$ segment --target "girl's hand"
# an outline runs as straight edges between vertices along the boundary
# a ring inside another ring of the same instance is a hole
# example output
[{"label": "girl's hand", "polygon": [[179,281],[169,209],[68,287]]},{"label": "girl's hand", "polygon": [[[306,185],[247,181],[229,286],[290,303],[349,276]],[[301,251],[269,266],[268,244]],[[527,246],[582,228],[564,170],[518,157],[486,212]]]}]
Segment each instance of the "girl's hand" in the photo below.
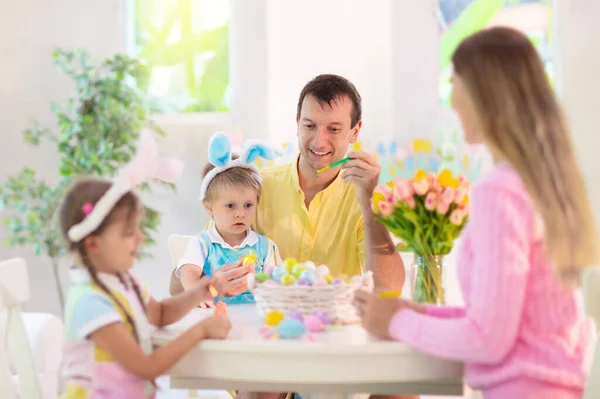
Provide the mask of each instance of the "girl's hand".
[{"label": "girl's hand", "polygon": [[231,323],[228,317],[224,315],[220,314],[215,314],[199,322],[197,326],[201,327],[203,331],[204,338],[209,339],[222,339],[226,338],[231,328]]},{"label": "girl's hand", "polygon": [[211,300],[207,301],[205,301],[200,303],[198,306],[200,308],[207,309],[211,309],[215,307],[215,305],[213,301]]},{"label": "girl's hand", "polygon": [[371,334],[380,338],[391,339],[388,331],[391,320],[396,313],[403,309],[411,309],[421,313],[425,311],[423,306],[400,298],[381,298],[379,295],[361,290],[358,290],[355,294],[355,304],[362,322],[362,326]]}]

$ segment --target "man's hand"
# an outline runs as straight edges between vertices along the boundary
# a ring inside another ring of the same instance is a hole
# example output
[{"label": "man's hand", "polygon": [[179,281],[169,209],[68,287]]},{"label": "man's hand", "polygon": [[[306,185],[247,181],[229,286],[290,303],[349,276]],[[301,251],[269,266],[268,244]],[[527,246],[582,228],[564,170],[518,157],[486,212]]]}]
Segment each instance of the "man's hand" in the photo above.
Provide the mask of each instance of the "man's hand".
[{"label": "man's hand", "polygon": [[381,168],[373,156],[365,152],[361,152],[351,151],[347,156],[352,159],[341,166],[344,170],[342,174],[344,181],[354,184],[357,188],[357,199],[362,207],[366,206],[370,208],[370,200],[373,192],[378,182]]},{"label": "man's hand", "polygon": [[240,295],[248,289],[248,283],[246,275],[254,270],[254,264],[244,265],[242,263],[242,258],[239,261],[233,264],[226,264],[214,271],[213,278],[217,289],[220,295],[225,296],[233,296]]}]

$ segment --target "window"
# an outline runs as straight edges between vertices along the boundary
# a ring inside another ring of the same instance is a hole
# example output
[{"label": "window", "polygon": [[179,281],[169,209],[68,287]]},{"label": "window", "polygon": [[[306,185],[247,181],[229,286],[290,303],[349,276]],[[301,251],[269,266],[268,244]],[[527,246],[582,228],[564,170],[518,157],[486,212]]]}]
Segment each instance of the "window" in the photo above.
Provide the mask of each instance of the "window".
[{"label": "window", "polygon": [[510,26],[520,30],[528,35],[538,50],[546,66],[547,73],[552,81],[553,76],[552,41],[552,7],[551,0],[440,0],[437,15],[440,28],[439,57],[440,69],[440,100],[444,106],[450,107],[451,86],[449,80],[451,73],[451,56],[458,44],[468,35],[480,29],[494,25]]},{"label": "window", "polygon": [[147,65],[149,72],[149,78],[139,84],[149,97],[155,111],[161,113],[210,112],[225,112],[229,110],[229,0],[134,0],[135,27],[133,49],[134,55]]}]

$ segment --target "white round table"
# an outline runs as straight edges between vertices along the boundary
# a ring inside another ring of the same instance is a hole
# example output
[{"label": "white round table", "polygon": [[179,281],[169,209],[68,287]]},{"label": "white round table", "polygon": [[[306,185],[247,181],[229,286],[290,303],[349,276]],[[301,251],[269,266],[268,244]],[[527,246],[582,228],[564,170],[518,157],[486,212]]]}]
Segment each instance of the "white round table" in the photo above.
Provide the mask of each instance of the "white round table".
[{"label": "white round table", "polygon": [[[172,388],[191,389],[218,389],[271,392],[298,392],[305,398],[304,392],[317,392],[321,394],[345,394],[356,393],[401,394],[463,395],[463,369],[462,364],[433,357],[414,350],[402,343],[379,340],[370,336],[360,325],[334,327],[326,332],[314,334],[300,340],[271,340],[263,338],[259,331],[262,325],[262,319],[254,305],[229,306],[229,313],[232,320],[232,329],[227,340],[205,340],[168,371]],[[210,314],[213,310],[195,309],[181,321],[164,329],[156,331],[153,337],[155,344],[160,345],[172,339],[193,324]]]}]

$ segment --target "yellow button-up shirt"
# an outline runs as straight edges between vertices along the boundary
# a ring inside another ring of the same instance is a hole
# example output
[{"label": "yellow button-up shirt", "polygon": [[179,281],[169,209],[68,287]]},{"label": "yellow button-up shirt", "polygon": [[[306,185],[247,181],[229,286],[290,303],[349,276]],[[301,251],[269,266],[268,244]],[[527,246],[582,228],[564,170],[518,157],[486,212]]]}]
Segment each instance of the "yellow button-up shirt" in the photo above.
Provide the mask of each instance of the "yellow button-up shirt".
[{"label": "yellow button-up shirt", "polygon": [[349,276],[360,274],[365,262],[365,247],[363,217],[357,200],[355,187],[343,181],[340,174],[327,188],[317,194],[306,209],[304,194],[299,185],[297,162],[261,170],[263,181],[263,189],[254,227],[257,232],[270,238],[277,244],[282,258],[292,257],[301,262],[310,260],[317,265],[326,264],[333,275],[345,274]]}]

